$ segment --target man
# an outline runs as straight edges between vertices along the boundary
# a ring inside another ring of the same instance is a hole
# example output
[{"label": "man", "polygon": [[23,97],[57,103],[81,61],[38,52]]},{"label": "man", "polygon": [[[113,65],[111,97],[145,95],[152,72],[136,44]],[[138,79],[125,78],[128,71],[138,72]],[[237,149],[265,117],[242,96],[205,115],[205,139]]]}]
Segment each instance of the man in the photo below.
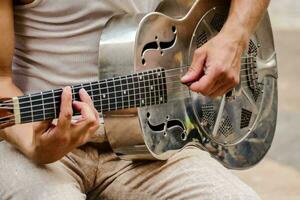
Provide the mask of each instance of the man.
[{"label": "man", "polygon": [[[97,131],[103,132],[103,127],[99,127],[99,117],[87,92],[80,90],[81,101],[72,101],[70,87],[65,87],[62,95],[61,110],[57,125],[47,122],[13,126],[0,132],[1,136],[7,142],[0,142],[0,199],[133,199],[259,199],[255,193],[205,152],[193,147],[188,147],[166,161],[147,161],[134,162],[119,160],[112,152],[105,142],[98,144],[89,142]],[[132,13],[153,10],[160,1],[150,0],[146,1],[130,0],[75,0],[71,1],[61,0],[15,0],[0,0],[0,97],[10,97],[25,93],[81,83],[97,79],[98,42],[100,33],[107,20],[114,15],[127,12]],[[195,52],[189,72],[182,79],[182,83],[191,82],[190,89],[211,97],[222,95],[236,85],[239,80],[240,57],[247,44],[249,38],[267,7],[269,0],[232,0],[229,17],[220,33]],[[81,118],[76,122],[71,121],[72,106],[82,114]],[[200,76],[205,67],[206,75]]]}]

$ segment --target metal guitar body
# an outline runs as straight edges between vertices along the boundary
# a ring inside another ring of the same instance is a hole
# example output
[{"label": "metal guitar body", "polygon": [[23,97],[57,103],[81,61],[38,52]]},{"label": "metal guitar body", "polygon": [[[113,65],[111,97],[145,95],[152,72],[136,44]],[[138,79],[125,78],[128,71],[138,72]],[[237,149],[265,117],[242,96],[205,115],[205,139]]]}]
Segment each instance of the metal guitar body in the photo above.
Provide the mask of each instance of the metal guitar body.
[{"label": "metal guitar body", "polygon": [[[272,31],[267,13],[263,18],[249,42],[249,46],[241,59],[241,83],[232,91],[216,100],[191,92],[179,82],[180,78],[185,72],[191,62],[194,50],[200,47],[220,31],[226,19],[230,1],[218,0],[166,0],[161,3],[156,12],[135,16],[121,15],[113,17],[107,24],[102,33],[100,43],[99,75],[101,79],[157,68],[163,68],[166,74],[167,92],[168,103],[115,112],[104,113],[106,132],[109,141],[116,154],[125,159],[156,159],[165,160],[187,145],[196,145],[207,151],[215,158],[228,168],[241,169],[251,167],[262,159],[270,147],[274,135],[277,111],[277,64],[274,49]],[[158,72],[155,76],[161,76]],[[156,87],[155,81],[152,87]]]}]

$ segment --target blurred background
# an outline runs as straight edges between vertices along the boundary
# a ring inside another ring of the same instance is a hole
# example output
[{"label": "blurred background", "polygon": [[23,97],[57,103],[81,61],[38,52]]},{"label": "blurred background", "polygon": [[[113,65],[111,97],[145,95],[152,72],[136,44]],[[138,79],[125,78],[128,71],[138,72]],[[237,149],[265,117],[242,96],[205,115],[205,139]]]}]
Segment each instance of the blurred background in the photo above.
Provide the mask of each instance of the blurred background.
[{"label": "blurred background", "polygon": [[265,159],[256,166],[248,170],[242,171],[234,171],[238,176],[251,186],[263,199],[270,200],[300,200],[300,0],[271,0],[269,8],[269,12],[272,24],[278,62],[279,74],[278,84],[279,88],[279,108],[276,134],[271,148]]}]

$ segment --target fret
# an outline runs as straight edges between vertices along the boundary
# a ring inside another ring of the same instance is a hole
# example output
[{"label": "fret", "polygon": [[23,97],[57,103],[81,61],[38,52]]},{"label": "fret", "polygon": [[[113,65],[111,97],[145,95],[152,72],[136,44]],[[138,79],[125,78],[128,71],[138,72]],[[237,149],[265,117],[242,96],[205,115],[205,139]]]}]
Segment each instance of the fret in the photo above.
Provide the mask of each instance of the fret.
[{"label": "fret", "polygon": [[98,112],[101,112],[102,108],[101,107],[101,98],[100,89],[99,82],[94,82],[90,84],[92,92],[92,93],[94,106]]},{"label": "fret", "polygon": [[55,111],[55,118],[58,118],[59,116],[60,109],[61,99],[61,95],[63,90],[61,89],[55,89],[57,90],[53,90],[53,103]]},{"label": "fret", "polygon": [[29,96],[31,101],[32,109],[32,121],[39,121],[43,120],[43,108],[42,103],[43,105],[42,99],[42,95],[38,95],[34,94],[36,95]]},{"label": "fret", "polygon": [[123,99],[124,99],[123,93],[122,80],[124,78],[122,75],[120,78],[120,84],[119,88],[120,86],[119,90],[120,88],[120,93],[118,95],[119,98],[122,98],[120,99],[121,103],[121,108],[124,109],[124,103]]},{"label": "fret", "polygon": [[41,94],[42,106],[43,116],[43,120],[46,120],[45,111],[44,101],[43,97],[43,93],[41,91],[40,96]]},{"label": "fret", "polygon": [[90,91],[91,95],[90,96],[93,102],[94,107],[95,107],[94,102],[94,94],[92,86],[92,82],[89,83]]},{"label": "fret", "polygon": [[153,92],[154,88],[153,73],[153,72],[152,70],[149,74],[149,87],[150,87],[149,89],[151,97],[150,98],[151,103],[150,105],[156,104],[155,103],[155,93]]},{"label": "fret", "polygon": [[113,82],[114,95],[115,105],[115,109],[114,109],[115,111],[118,107],[117,102],[117,98],[116,85],[116,81],[118,77],[115,77],[112,82]]},{"label": "fret", "polygon": [[136,96],[135,85],[134,78],[134,74],[131,76],[132,80],[131,78],[132,82],[132,85],[131,83],[132,88],[130,89],[132,89],[133,99],[132,97],[133,101],[133,107],[136,107]]},{"label": "fret", "polygon": [[138,76],[137,74],[133,74],[133,83],[134,87],[135,99],[135,107],[140,106],[140,94],[139,81]]},{"label": "fret", "polygon": [[[72,100],[75,101],[80,101],[79,91],[82,87],[82,83],[81,85],[76,85],[71,87],[72,95]],[[78,116],[82,114],[78,111],[74,109],[73,110],[73,114],[74,116]]]},{"label": "fret", "polygon": [[109,103],[107,86],[107,81],[105,80],[101,81],[100,80],[99,86],[100,84],[100,92],[102,101],[101,104],[102,111],[108,111],[109,109]]},{"label": "fret", "polygon": [[76,94],[74,88],[74,86],[71,87],[72,96],[72,100],[75,101],[76,99]]},{"label": "fret", "polygon": [[163,87],[164,99],[164,103],[166,103],[168,101],[167,96],[167,89],[166,78],[164,69],[162,69],[162,77]]},{"label": "fret", "polygon": [[92,96],[92,90],[91,83],[84,83],[86,84],[81,84],[81,88],[84,88],[91,98],[92,100],[93,96],[92,98],[93,94]]},{"label": "fret", "polygon": [[29,94],[29,98],[31,110],[31,121],[33,122],[34,121],[33,116],[33,108],[32,103],[31,94]]},{"label": "fret", "polygon": [[121,84],[121,77],[116,77],[114,83],[115,81],[115,88],[116,104],[116,108],[118,109],[123,108],[123,96]]},{"label": "fret", "polygon": [[160,96],[159,92],[159,88],[158,75],[158,70],[154,70],[153,76],[154,82],[154,86],[155,100],[155,104],[159,104],[160,103],[159,100],[159,96]]},{"label": "fret", "polygon": [[31,122],[32,118],[32,109],[30,101],[29,95],[26,95],[19,98],[20,113],[21,117],[21,123]]},{"label": "fret", "polygon": [[54,103],[52,96],[53,98],[53,92],[51,91],[47,91],[49,92],[43,92],[42,97],[43,95],[43,100],[45,112],[45,118],[48,119],[55,118],[55,116],[56,118],[54,105],[55,101]]},{"label": "fret", "polygon": [[107,111],[115,110],[116,108],[115,90],[114,85],[114,79],[107,79],[107,81],[108,95],[107,94],[108,98],[109,110]]},{"label": "fret", "polygon": [[70,87],[72,88],[72,91],[73,101],[80,101],[79,92],[79,91],[82,87],[82,85],[78,85]]},{"label": "fret", "polygon": [[100,103],[100,110],[102,114],[103,112],[103,105],[102,107],[103,103],[102,98],[101,89],[100,80],[98,83],[98,88]]},{"label": "fret", "polygon": [[53,106],[54,106],[54,116],[57,117],[58,115],[57,116],[57,111],[55,99],[54,90],[52,90]]},{"label": "fret", "polygon": [[123,102],[121,103],[123,103],[122,107],[125,108],[129,108],[129,100],[128,91],[128,87],[127,87],[128,85],[127,78],[126,76],[122,76],[121,78],[122,90],[122,98]]},{"label": "fret", "polygon": [[145,104],[145,88],[144,88],[145,86],[144,81],[144,77],[143,73],[138,73],[138,81],[140,93],[140,106],[144,106]]},{"label": "fret", "polygon": [[130,108],[135,107],[134,103],[135,104],[134,90],[133,79],[132,75],[128,75],[127,78],[128,84],[127,88],[128,87],[129,102],[129,106]]},{"label": "fret", "polygon": [[149,106],[150,104],[151,106],[151,97],[150,88],[150,84],[148,78],[149,80],[148,72],[144,72],[144,81],[145,97],[145,105]]},{"label": "fret", "polygon": [[163,82],[162,78],[163,79],[161,70],[159,69],[157,76],[158,77],[159,91],[159,103],[163,103],[164,101],[164,97],[163,86]]}]

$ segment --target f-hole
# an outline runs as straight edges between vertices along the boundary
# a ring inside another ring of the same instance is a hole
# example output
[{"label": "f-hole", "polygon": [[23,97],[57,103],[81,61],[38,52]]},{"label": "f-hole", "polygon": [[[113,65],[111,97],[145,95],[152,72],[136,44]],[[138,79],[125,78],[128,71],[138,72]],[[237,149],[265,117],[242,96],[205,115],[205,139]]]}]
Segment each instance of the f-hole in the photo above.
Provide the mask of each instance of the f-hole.
[{"label": "f-hole", "polygon": [[146,51],[149,50],[156,50],[160,51],[161,56],[165,55],[164,54],[163,50],[170,48],[175,44],[177,36],[177,30],[175,26],[173,26],[172,25],[171,30],[174,35],[173,38],[169,41],[160,41],[158,36],[155,36],[154,40],[144,45],[143,50],[142,48],[141,56],[142,60],[141,61],[144,66],[146,64],[145,55]]}]

